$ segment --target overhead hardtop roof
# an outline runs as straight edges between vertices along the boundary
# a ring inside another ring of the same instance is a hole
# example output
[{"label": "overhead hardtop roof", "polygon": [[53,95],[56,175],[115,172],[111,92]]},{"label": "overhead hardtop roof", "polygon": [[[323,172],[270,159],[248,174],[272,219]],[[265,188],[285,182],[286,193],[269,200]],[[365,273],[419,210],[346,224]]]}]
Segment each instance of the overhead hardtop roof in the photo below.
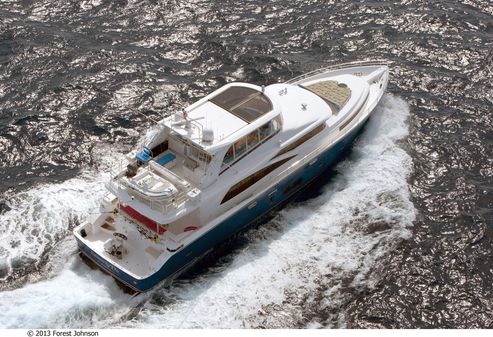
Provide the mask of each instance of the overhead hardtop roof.
[{"label": "overhead hardtop roof", "polygon": [[254,88],[241,85],[234,85],[229,87],[215,96],[208,100],[234,115],[247,123],[251,123],[263,115],[272,110],[272,104],[269,98],[259,91]]},{"label": "overhead hardtop roof", "polygon": [[[211,154],[235,139],[261,126],[276,116],[279,112],[261,87],[256,85],[236,82],[227,84],[186,108],[182,113],[177,113],[165,119],[165,125],[185,139],[193,143]],[[206,141],[203,136],[206,130],[214,139]]]}]

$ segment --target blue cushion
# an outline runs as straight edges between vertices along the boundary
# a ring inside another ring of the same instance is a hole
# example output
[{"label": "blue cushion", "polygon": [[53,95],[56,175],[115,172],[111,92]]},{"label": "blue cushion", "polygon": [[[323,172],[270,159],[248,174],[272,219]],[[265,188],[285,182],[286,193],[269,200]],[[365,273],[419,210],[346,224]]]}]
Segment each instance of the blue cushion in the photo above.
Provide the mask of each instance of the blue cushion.
[{"label": "blue cushion", "polygon": [[167,164],[177,158],[176,157],[173,153],[167,153],[167,154],[155,161],[158,163],[163,166]]},{"label": "blue cushion", "polygon": [[136,156],[136,158],[142,162],[146,163],[152,159],[151,152],[147,147],[144,147],[143,151],[139,152]]}]

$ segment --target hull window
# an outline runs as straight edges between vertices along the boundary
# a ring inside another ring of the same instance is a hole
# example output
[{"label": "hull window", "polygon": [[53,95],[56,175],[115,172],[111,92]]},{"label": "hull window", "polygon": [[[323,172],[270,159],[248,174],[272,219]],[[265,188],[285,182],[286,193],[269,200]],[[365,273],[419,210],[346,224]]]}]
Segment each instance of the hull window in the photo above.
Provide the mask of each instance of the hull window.
[{"label": "hull window", "polygon": [[293,182],[287,187],[283,190],[284,195],[285,194],[288,194],[300,186],[303,180],[302,178],[299,178]]},{"label": "hull window", "polygon": [[222,204],[233,198],[247,189],[259,181],[264,177],[294,157],[294,156],[287,158],[283,159],[264,168],[251,175],[232,186],[226,194],[220,204]]},{"label": "hull window", "polygon": [[321,132],[325,129],[326,125],[324,122],[323,124],[322,124],[306,134],[296,141],[284,148],[280,150],[278,154],[275,156],[279,156],[293,150]]}]

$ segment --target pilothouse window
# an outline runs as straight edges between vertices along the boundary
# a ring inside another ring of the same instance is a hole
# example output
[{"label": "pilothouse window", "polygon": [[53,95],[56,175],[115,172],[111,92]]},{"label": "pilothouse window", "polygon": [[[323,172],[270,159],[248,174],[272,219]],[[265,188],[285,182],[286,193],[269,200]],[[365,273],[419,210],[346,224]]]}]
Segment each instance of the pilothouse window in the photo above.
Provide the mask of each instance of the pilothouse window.
[{"label": "pilothouse window", "polygon": [[247,144],[248,148],[254,148],[260,141],[259,131],[257,130],[255,130],[247,136]]},{"label": "pilothouse window", "polygon": [[261,144],[267,140],[279,131],[281,127],[280,117],[278,116],[251,133],[241,138],[232,145],[227,151],[223,160],[223,165],[224,169],[221,173],[231,166],[236,162],[247,154],[252,151]]},{"label": "pilothouse window", "polygon": [[270,135],[272,126],[271,123],[267,123],[259,128],[259,136],[261,140],[265,139]]},{"label": "pilothouse window", "polygon": [[234,148],[232,145],[228,150],[224,158],[223,163],[223,164],[227,165],[234,161]]},{"label": "pilothouse window", "polygon": [[243,137],[234,144],[234,147],[235,157],[240,157],[246,153],[247,149],[247,139],[244,137]]}]

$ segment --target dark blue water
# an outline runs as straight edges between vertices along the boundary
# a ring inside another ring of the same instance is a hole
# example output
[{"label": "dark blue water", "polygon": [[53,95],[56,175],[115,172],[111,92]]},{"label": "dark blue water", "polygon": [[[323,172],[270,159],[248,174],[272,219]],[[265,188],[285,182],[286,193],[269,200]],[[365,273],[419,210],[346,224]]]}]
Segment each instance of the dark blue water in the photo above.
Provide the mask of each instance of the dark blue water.
[{"label": "dark blue water", "polygon": [[[355,1],[208,1],[25,1],[0,2],[0,189],[0,214],[4,215],[1,237],[11,248],[0,250],[1,257],[23,245],[22,239],[9,241],[7,226],[13,227],[12,212],[19,208],[26,192],[34,189],[56,187],[88,170],[96,172],[101,164],[101,146],[108,152],[124,153],[132,148],[152,124],[148,117],[159,119],[167,112],[177,110],[230,81],[245,81],[262,85],[286,80],[307,71],[335,63],[365,59],[385,59],[392,62],[389,92],[409,105],[408,134],[398,145],[412,158],[412,170],[405,183],[417,213],[410,235],[380,257],[373,286],[356,286],[349,274],[346,280],[337,279],[342,288],[337,308],[320,305],[296,305],[295,312],[306,319],[291,319],[285,326],[302,327],[317,321],[322,326],[373,327],[492,327],[493,269],[493,5],[488,1],[407,1],[403,4],[387,2]],[[47,247],[35,258],[22,258],[1,264],[2,289],[19,289],[37,280],[28,277],[34,273],[43,279],[44,268],[50,260],[50,250],[69,238],[62,234],[39,238]],[[283,326],[283,315],[275,316],[276,310],[264,306],[263,311],[269,317],[264,326]],[[78,221],[71,215],[63,215],[61,222]],[[43,207],[27,211],[30,215],[44,212]],[[157,295],[150,301],[160,301]],[[36,232],[29,235],[36,240]]]}]

